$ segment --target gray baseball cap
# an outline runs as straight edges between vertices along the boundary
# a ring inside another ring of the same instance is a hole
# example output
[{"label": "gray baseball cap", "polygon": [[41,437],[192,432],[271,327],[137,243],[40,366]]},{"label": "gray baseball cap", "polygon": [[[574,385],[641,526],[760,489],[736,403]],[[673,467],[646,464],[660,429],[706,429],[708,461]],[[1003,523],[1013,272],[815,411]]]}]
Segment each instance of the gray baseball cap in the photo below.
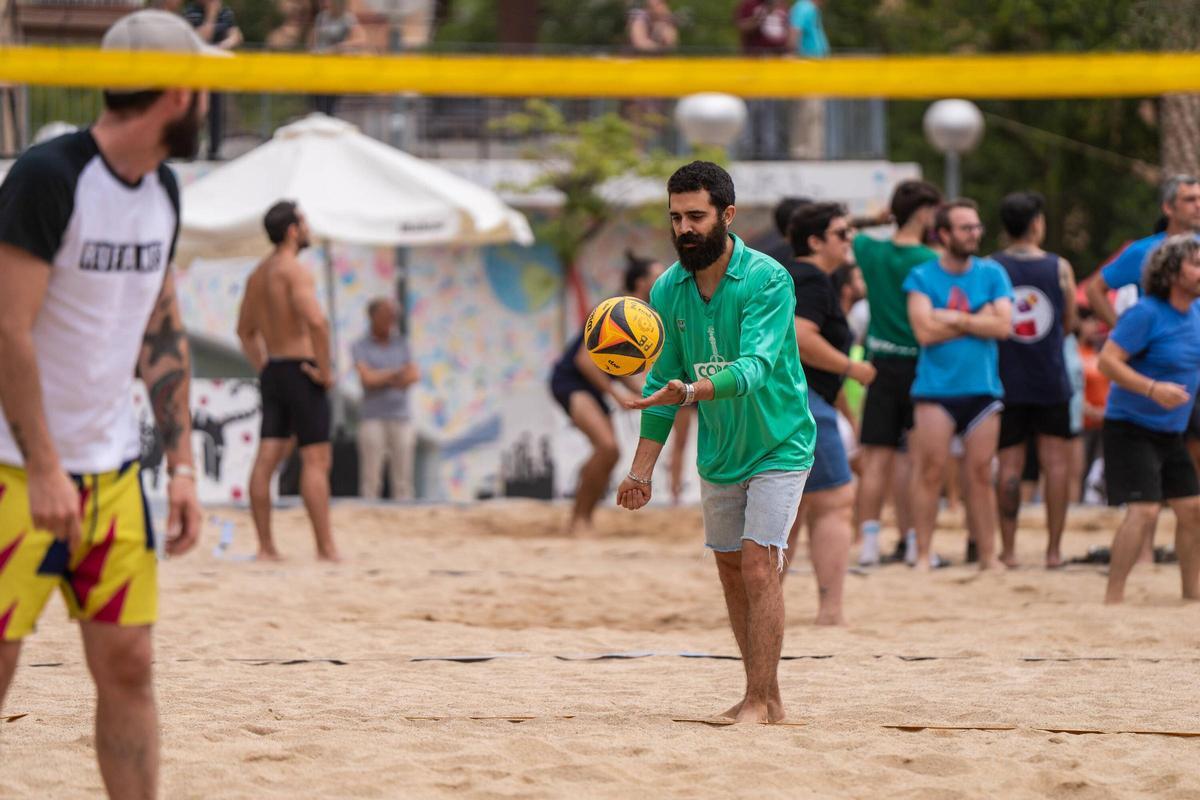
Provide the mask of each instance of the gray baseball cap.
[{"label": "gray baseball cap", "polygon": [[159,9],[143,9],[122,17],[107,30],[101,42],[102,50],[119,51],[139,51],[185,53],[225,57],[232,56],[229,52],[205,43],[186,20],[175,14]]}]

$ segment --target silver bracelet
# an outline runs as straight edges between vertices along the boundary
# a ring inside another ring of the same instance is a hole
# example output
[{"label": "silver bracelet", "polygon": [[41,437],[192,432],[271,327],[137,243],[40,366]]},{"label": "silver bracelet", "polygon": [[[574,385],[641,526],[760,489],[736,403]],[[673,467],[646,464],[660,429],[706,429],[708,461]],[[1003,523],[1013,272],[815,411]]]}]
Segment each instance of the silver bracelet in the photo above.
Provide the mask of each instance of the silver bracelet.
[{"label": "silver bracelet", "polygon": [[680,407],[686,407],[694,405],[696,404],[695,395],[695,386],[691,383],[685,383],[684,386],[685,396],[684,400],[680,403]]},{"label": "silver bracelet", "polygon": [[627,475],[628,479],[640,485],[648,486],[652,485],[652,480],[648,480],[642,479],[636,476],[631,471]]}]

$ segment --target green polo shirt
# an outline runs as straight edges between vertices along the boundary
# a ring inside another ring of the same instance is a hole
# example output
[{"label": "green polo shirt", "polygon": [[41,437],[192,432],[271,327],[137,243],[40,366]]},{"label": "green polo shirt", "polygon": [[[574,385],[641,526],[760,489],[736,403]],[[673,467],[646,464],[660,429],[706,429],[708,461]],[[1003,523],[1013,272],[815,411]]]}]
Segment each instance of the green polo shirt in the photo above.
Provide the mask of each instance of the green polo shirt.
[{"label": "green polo shirt", "polygon": [[[735,246],[728,269],[709,303],[702,301],[693,275],[676,263],[655,282],[649,302],[662,318],[665,334],[662,350],[647,378],[643,393],[647,397],[675,378],[691,383],[708,377],[714,385],[716,398],[699,403],[698,472],[705,481],[718,484],[740,483],[761,472],[772,470],[800,471],[811,468],[817,431],[808,406],[808,390],[799,357],[794,325],[795,287],[786,269],[768,256],[746,247],[739,237],[731,235]],[[641,437],[665,443],[678,407],[658,406],[642,411]]]}]

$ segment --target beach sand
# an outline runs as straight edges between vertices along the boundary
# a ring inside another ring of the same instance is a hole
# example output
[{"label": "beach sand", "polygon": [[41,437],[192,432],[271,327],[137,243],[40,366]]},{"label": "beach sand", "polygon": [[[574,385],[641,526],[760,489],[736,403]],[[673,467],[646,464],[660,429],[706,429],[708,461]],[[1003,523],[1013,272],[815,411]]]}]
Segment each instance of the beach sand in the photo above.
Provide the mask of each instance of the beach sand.
[{"label": "beach sand", "polygon": [[[711,555],[703,555],[698,510],[604,511],[594,539],[572,540],[556,535],[565,507],[504,500],[465,508],[335,507],[335,531],[349,562],[340,566],[317,564],[302,511],[290,508],[276,514],[284,564],[239,563],[213,555],[220,528],[210,520],[198,551],[162,565],[156,670],[163,739],[164,798],[681,797],[1200,797],[1200,739],[1127,734],[1073,735],[1038,729],[1200,730],[1200,606],[1181,603],[1177,566],[1137,567],[1123,608],[1105,608],[1101,567],[1041,570],[1044,530],[1033,508],[1022,517],[1022,569],[986,576],[960,565],[923,577],[897,565],[847,577],[847,628],[814,628],[815,591],[807,560],[799,558],[785,588],[788,610],[785,656],[780,679],[790,719],[805,725],[714,727],[671,719],[711,716],[738,700],[744,682],[739,661],[679,658],[678,653],[735,654]],[[0,726],[0,797],[87,798],[102,794],[92,748],[92,694],[75,629],[56,598],[21,654],[21,667],[3,713],[28,715]],[[1073,510],[1064,550],[1069,557],[1108,543],[1119,516],[1108,510]],[[960,561],[965,539],[946,514],[934,549]],[[247,513],[215,512],[234,523],[234,553],[254,552]],[[884,725],[1015,725],[1015,730],[902,732]],[[626,660],[566,661],[555,657],[649,650],[657,656]],[[412,658],[488,654],[506,656],[469,665]],[[1159,544],[1172,544],[1170,514],[1160,524]],[[528,721],[469,717],[534,716]]]}]

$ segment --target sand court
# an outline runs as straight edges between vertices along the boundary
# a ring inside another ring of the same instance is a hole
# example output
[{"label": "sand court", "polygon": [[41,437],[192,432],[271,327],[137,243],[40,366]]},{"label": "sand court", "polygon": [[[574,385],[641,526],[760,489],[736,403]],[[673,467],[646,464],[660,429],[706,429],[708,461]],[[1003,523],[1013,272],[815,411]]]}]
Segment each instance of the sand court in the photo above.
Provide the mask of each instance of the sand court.
[{"label": "sand court", "polygon": [[[716,726],[672,720],[704,719],[734,703],[742,689],[742,667],[735,654],[712,559],[702,553],[698,510],[602,513],[595,540],[557,537],[563,507],[507,500],[464,508],[379,508],[349,504],[334,508],[335,531],[350,562],[333,567],[314,562],[310,533],[299,508],[277,515],[283,564],[246,563],[213,556],[222,528],[210,520],[197,552],[164,564],[156,666],[163,735],[164,798],[355,797],[627,797],[636,792],[692,797],[753,791],[758,796],[1035,797],[1200,797],[1200,739],[1128,733],[1070,734],[1054,730],[1190,732],[1200,730],[1200,606],[1181,603],[1176,565],[1136,568],[1125,607],[1104,608],[1102,567],[1042,571],[1039,507],[1023,514],[1020,555],[1029,568],[982,577],[964,566],[940,570],[925,579],[898,565],[849,576],[846,593],[848,628],[816,628],[813,579],[803,557],[785,587],[789,617],[779,682],[793,726]],[[76,632],[56,599],[25,648],[4,716],[26,715],[0,725],[0,796],[95,797],[102,792],[91,749],[92,694]],[[1064,552],[1075,555],[1108,542],[1118,517],[1108,510],[1076,510],[1069,517]],[[253,552],[253,531],[246,513],[218,511],[233,527],[232,554]],[[939,552],[961,559],[963,535],[943,530],[934,543]],[[1157,543],[1171,544],[1169,520]]]}]

